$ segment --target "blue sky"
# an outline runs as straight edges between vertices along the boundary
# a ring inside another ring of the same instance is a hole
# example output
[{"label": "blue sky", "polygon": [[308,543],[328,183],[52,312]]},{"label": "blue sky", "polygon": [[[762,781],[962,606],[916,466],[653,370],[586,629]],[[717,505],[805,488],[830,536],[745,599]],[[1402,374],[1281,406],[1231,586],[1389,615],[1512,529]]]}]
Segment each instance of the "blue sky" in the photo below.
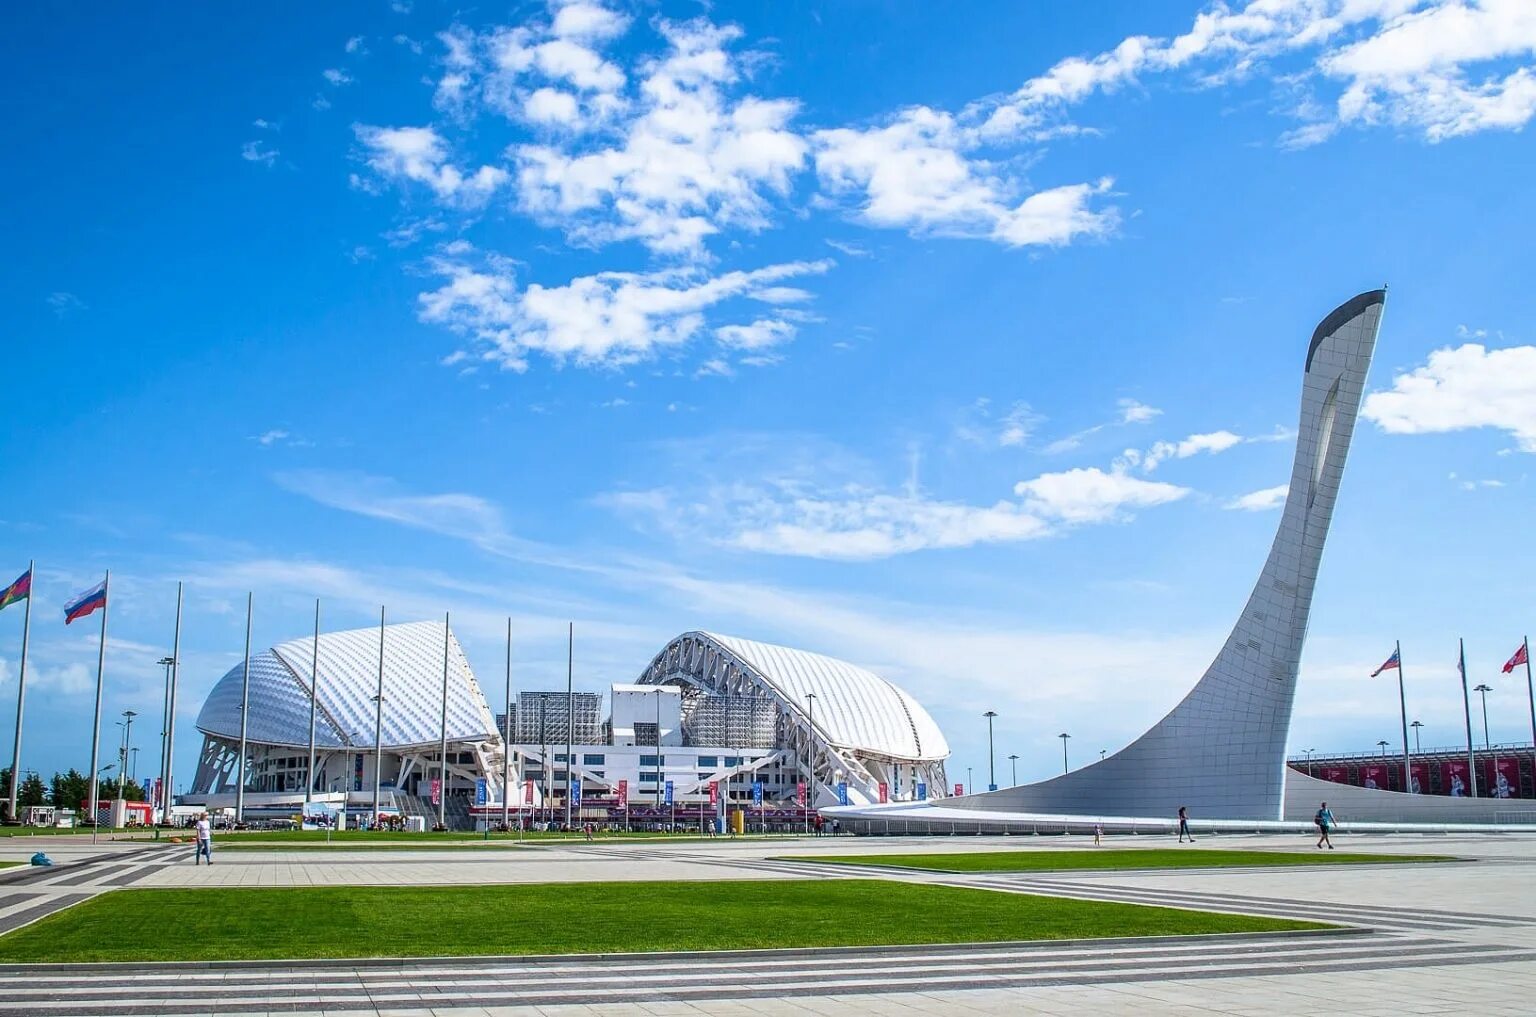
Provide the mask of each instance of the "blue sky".
[{"label": "blue sky", "polygon": [[[177,580],[188,584],[178,773],[191,778],[200,697],[240,655],[245,592],[255,591],[257,647],[306,633],[317,595],[332,628],[451,612],[491,698],[500,698],[500,632],[513,617],[517,686],[546,687],[562,679],[565,621],[575,621],[580,685],[631,680],[672,635],[697,627],[829,652],[881,671],[928,703],[955,746],[952,776],[985,778],[984,710],[997,709],[998,758],[1018,753],[1020,779],[1053,773],[1065,730],[1077,757],[1122,745],[1172,705],[1206,666],[1256,576],[1279,516],[1266,492],[1287,480],[1304,344],[1317,320],[1354,292],[1390,284],[1386,318],[1315,605],[1292,747],[1366,751],[1398,730],[1394,687],[1364,678],[1402,638],[1412,713],[1435,745],[1461,738],[1455,639],[1466,636],[1473,679],[1489,680],[1493,740],[1529,738],[1523,683],[1494,677],[1532,619],[1529,473],[1536,442],[1533,256],[1536,15],[1521,1],[1263,0],[1243,5],[569,4],[474,7],[387,0],[255,13],[8,10],[4,16],[12,153],[3,173],[6,428],[0,431],[0,569],[38,560],[25,764],[48,772],[87,760],[96,627],[59,624],[63,602],[114,569],[105,727],[127,707],[157,717]],[[14,702],[22,612],[0,613],[0,702]],[[140,773],[153,769],[154,723],[142,725]]]}]

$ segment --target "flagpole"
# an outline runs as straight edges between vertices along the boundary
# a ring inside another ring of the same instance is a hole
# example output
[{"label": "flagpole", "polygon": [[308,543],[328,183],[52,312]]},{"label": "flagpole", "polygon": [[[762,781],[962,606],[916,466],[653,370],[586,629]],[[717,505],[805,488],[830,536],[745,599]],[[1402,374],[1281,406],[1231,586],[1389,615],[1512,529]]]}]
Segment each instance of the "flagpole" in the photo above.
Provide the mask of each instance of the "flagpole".
[{"label": "flagpole", "polygon": [[173,762],[177,688],[179,675],[179,644],[183,602],[183,582],[178,582],[177,602],[174,628],[170,686],[168,695],[163,775],[164,785],[161,792],[162,818],[167,824],[171,823],[173,799]]},{"label": "flagpole", "polygon": [[1401,788],[1405,793],[1412,793],[1412,766],[1408,740],[1408,725],[1406,717],[1406,704],[1400,641],[1395,643],[1398,660],[1398,676],[1404,757],[1405,768]]},{"label": "flagpole", "polygon": [[378,683],[376,701],[375,734],[375,751],[373,793],[373,828],[377,828],[379,823],[381,796],[380,786],[381,774],[382,726],[382,705],[384,698],[385,620],[385,608],[381,605],[379,638]]},{"label": "flagpole", "polygon": [[9,807],[8,816],[11,822],[17,822],[24,701],[32,596],[31,590],[35,577],[35,561],[29,561],[28,575],[28,594],[26,600],[19,677],[13,755],[9,793]]},{"label": "flagpole", "polygon": [[[1523,638],[1523,648],[1525,653],[1527,674],[1528,692],[1530,707],[1533,741],[1533,756],[1536,756],[1536,685],[1533,685],[1532,674],[1532,667],[1530,657],[1529,641],[1528,636]],[[1536,780],[1536,764],[1533,764],[1533,780]]]},{"label": "flagpole", "polygon": [[306,775],[305,804],[311,804],[315,781],[316,745],[316,722],[318,691],[318,644],[320,633],[320,598],[316,599],[314,633],[312,647],[311,686],[311,697],[309,725],[308,763]]},{"label": "flagpole", "polygon": [[1472,730],[1470,716],[1470,702],[1465,662],[1464,639],[1459,639],[1459,662],[1464,698],[1464,711],[1468,750],[1469,768],[1469,785],[1472,798],[1476,798],[1478,794],[1474,744],[1472,738]]},{"label": "flagpole", "polygon": [[447,734],[447,710],[449,675],[449,649],[450,615],[445,611],[445,624],[443,650],[442,691],[440,738],[440,772],[437,826],[442,829],[446,829],[446,800],[448,793]]},{"label": "flagpole", "polygon": [[242,695],[239,755],[237,762],[238,778],[236,792],[236,804],[235,821],[237,825],[243,823],[244,800],[247,772],[247,745],[249,690],[249,674],[253,608],[253,592],[248,592],[248,603],[244,663],[242,677]]},{"label": "flagpole", "polygon": [[507,624],[506,677],[506,711],[504,715],[504,739],[502,796],[503,800],[502,833],[509,832],[510,786],[510,769],[512,722],[512,692],[511,677],[512,655],[512,620],[509,616]]},{"label": "flagpole", "polygon": [[103,601],[98,660],[98,674],[92,743],[89,803],[93,834],[93,842],[99,822],[99,743],[102,703],[106,635],[109,603],[110,569],[105,572],[103,587]]},{"label": "flagpole", "polygon": [[572,621],[568,626],[568,655],[567,724],[565,802],[565,827],[569,830],[571,826],[572,812],[571,792],[572,784],[572,745],[574,737],[573,659],[573,634],[574,626]]}]

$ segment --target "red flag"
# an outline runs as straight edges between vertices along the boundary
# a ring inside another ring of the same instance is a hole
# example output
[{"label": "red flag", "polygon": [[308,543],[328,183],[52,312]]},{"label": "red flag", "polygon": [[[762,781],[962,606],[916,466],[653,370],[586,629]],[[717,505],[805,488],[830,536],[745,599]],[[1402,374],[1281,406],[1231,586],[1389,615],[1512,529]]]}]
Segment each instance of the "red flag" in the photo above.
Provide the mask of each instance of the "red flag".
[{"label": "red flag", "polygon": [[1502,669],[1502,673],[1511,673],[1517,665],[1521,665],[1528,664],[1528,644],[1523,642],[1520,647],[1510,659],[1505,664]]}]

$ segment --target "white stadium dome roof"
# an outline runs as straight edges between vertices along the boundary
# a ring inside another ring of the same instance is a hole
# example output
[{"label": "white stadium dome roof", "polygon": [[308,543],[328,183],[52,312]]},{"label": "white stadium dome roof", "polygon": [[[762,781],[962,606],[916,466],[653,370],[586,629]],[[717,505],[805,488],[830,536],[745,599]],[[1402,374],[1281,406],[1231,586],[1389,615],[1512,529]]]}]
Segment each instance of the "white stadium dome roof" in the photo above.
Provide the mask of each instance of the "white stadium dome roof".
[{"label": "white stadium dome roof", "polygon": [[757,673],[768,686],[802,713],[809,713],[807,694],[815,694],[814,725],[830,743],[850,750],[894,759],[915,761],[944,760],[951,751],[940,728],[922,705],[902,688],[864,668],[821,654],[702,631],[694,634],[712,641]]},{"label": "white stadium dome roof", "polygon": [[[445,627],[435,621],[385,625],[382,744],[387,749],[436,744],[440,739]],[[380,629],[373,628],[321,634],[318,647],[320,681],[316,719],[316,745],[323,748],[371,747],[375,740],[375,697],[378,687]],[[248,741],[256,744],[308,746],[313,638],[305,636],[253,654],[250,661]],[[447,735],[451,742],[473,742],[497,739],[495,720],[456,638],[448,631]],[[243,660],[213,686],[195,724],[206,735],[230,741],[239,740]]]}]

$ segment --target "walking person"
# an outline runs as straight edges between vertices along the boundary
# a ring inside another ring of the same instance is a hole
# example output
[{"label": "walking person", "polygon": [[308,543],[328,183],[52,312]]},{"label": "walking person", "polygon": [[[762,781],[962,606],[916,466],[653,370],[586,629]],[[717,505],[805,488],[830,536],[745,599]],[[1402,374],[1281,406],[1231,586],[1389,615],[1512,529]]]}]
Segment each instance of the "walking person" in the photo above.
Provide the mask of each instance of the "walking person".
[{"label": "walking person", "polygon": [[196,846],[194,858],[194,865],[200,864],[203,858],[207,859],[208,864],[212,865],[211,852],[211,826],[207,813],[201,813],[198,818],[195,825],[195,832]]},{"label": "walking person", "polygon": [[1334,817],[1324,801],[1313,819],[1319,831],[1319,838],[1316,846],[1319,850],[1326,844],[1331,851],[1333,847],[1330,836],[1330,830],[1335,824]]},{"label": "walking person", "polygon": [[1190,844],[1195,842],[1188,824],[1187,806],[1180,806],[1178,810],[1178,821],[1179,843],[1183,843],[1187,835]]}]

